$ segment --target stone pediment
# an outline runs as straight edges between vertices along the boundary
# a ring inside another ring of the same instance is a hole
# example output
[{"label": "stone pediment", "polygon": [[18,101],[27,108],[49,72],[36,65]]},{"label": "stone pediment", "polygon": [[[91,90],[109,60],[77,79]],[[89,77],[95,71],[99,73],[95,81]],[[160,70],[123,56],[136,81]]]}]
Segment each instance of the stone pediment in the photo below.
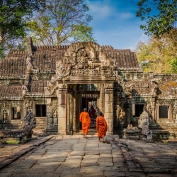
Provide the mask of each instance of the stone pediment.
[{"label": "stone pediment", "polygon": [[57,60],[56,63],[56,74],[52,79],[53,82],[70,76],[96,76],[109,77],[113,76],[113,72],[114,68],[113,63],[110,58],[107,57],[106,53],[103,52],[98,44],[94,42],[77,42],[79,43],[75,43],[71,44],[65,53],[61,60]]}]

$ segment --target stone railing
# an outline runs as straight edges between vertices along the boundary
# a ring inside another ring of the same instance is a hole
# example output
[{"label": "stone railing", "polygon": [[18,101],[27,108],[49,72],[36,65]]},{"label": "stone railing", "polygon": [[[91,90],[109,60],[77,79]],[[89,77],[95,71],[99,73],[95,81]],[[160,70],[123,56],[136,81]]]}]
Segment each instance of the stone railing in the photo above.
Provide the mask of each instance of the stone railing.
[{"label": "stone railing", "polygon": [[36,127],[36,119],[34,115],[31,111],[28,111],[25,117],[24,116],[24,120],[21,123],[20,128],[18,129],[13,130],[5,128],[5,129],[0,131],[0,135],[1,139],[4,138],[19,138],[20,141],[23,141],[27,139],[32,137],[33,132],[32,129]]}]

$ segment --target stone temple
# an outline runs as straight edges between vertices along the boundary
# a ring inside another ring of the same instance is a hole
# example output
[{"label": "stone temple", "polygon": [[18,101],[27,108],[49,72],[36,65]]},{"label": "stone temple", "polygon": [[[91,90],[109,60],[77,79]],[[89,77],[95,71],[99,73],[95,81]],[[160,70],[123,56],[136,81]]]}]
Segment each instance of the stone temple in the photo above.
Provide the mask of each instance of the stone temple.
[{"label": "stone temple", "polygon": [[[175,137],[177,134],[177,75],[169,74],[165,74],[143,73],[135,55],[137,54],[127,49],[123,50],[115,49],[111,46],[101,46],[94,42],[83,42],[73,43],[67,46],[34,46],[30,37],[28,40],[28,46],[26,51],[16,51],[7,55],[5,59],[0,62],[0,114],[1,128],[5,125],[12,128],[17,128],[29,108],[35,114],[36,120],[36,127],[33,131],[46,133],[65,134],[79,134],[81,127],[79,120],[79,114],[85,107],[88,109],[90,105],[94,105],[95,109],[104,113],[104,116],[108,124],[108,134],[122,134],[123,129],[130,125],[137,126],[138,119],[146,106],[151,121],[150,128],[154,133],[158,133],[161,138]],[[91,129],[96,129],[93,125]]]}]

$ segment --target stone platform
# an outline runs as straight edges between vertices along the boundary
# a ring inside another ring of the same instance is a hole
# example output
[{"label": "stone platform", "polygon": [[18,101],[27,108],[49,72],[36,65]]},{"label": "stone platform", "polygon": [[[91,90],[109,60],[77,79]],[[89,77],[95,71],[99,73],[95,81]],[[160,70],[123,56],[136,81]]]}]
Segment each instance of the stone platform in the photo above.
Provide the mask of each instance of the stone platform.
[{"label": "stone platform", "polygon": [[106,143],[99,142],[96,135],[89,135],[88,138],[83,138],[82,135],[55,135],[37,139],[23,145],[1,145],[0,152],[0,176],[3,177],[45,177],[43,176],[52,177],[101,177],[173,177],[177,177],[177,156],[176,143],[162,143],[164,142],[148,143],[142,141],[118,139],[118,136],[112,135],[106,137]]}]

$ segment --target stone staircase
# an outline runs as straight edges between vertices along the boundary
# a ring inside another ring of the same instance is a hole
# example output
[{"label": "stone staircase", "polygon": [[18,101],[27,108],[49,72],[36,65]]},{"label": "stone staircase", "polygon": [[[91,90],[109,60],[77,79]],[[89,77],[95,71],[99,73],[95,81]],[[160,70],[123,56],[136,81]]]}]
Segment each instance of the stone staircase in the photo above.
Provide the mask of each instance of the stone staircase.
[{"label": "stone staircase", "polygon": [[46,118],[36,118],[36,126],[33,130],[34,134],[43,134],[46,130]]},{"label": "stone staircase", "polygon": [[161,139],[161,140],[165,139],[163,140],[168,139],[176,139],[177,137],[177,124],[173,122],[168,122],[168,123],[165,121],[159,121],[158,120],[157,125],[153,126],[150,126],[150,131],[151,129],[153,134],[156,138],[157,139]]},{"label": "stone staircase", "polygon": [[[95,129],[91,129],[93,128],[89,129],[88,134],[89,135],[97,135],[97,130]],[[82,135],[82,130],[81,130],[78,132],[74,133],[74,135]]]}]

